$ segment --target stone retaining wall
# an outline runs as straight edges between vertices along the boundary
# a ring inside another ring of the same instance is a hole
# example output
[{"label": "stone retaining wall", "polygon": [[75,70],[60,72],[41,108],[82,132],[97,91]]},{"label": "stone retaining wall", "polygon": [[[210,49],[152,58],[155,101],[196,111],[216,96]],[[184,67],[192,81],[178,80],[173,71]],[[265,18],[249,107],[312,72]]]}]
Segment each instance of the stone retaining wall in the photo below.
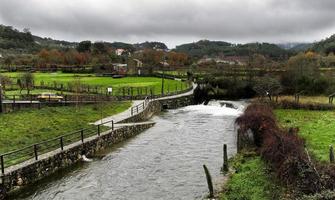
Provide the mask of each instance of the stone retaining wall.
[{"label": "stone retaining wall", "polygon": [[159,113],[164,109],[174,109],[194,104],[194,96],[195,95],[192,94],[188,95],[161,99],[150,101],[148,105],[143,111],[128,118],[117,123],[123,123],[140,122],[145,121],[149,119],[154,115]]},{"label": "stone retaining wall", "polygon": [[8,171],[1,179],[2,183],[0,187],[0,190],[9,192],[15,190],[19,189],[25,186],[35,182],[52,174],[58,170],[64,168],[68,167],[77,162],[81,160],[82,153],[85,153],[85,155],[94,155],[94,153],[107,147],[113,144],[116,144],[134,136],[151,127],[155,124],[153,123],[145,123],[141,124],[136,124],[131,126],[127,126],[117,129],[113,131],[108,131],[102,134],[100,137],[96,136],[86,139],[85,143],[78,142],[65,147],[63,151],[59,149],[46,154],[40,156],[40,159],[36,161],[32,159],[25,162],[18,166],[5,169]]},{"label": "stone retaining wall", "polygon": [[[108,131],[104,133],[99,137],[95,136],[85,139],[84,143],[78,142],[72,144],[65,147],[63,151],[57,150],[39,156],[39,160],[36,161],[32,159],[21,164],[6,169],[6,173],[1,177],[0,190],[0,200],[2,199],[2,194],[21,188],[48,176],[54,173],[60,169],[68,167],[81,160],[82,152],[86,155],[92,155],[96,152],[105,148],[108,146],[121,142],[153,126],[155,123],[142,123],[120,128],[113,131]],[[173,97],[150,101],[147,107],[143,111],[118,123],[142,122],[149,119],[154,115],[159,113],[163,109],[173,109],[194,104],[194,97],[192,93],[191,95]]]}]

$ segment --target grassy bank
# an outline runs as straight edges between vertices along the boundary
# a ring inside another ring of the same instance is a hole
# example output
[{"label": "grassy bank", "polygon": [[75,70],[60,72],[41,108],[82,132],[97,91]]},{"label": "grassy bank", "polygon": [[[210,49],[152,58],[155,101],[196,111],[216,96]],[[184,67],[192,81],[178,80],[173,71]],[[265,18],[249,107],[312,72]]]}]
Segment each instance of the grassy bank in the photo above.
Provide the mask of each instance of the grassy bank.
[{"label": "grassy bank", "polygon": [[[105,91],[108,87],[112,87],[116,94],[119,88],[126,87],[147,87],[154,88],[154,94],[160,94],[161,92],[162,82],[162,78],[152,77],[129,77],[119,78],[115,79],[111,77],[98,77],[93,74],[79,74],[63,73],[60,72],[56,73],[34,73],[35,84],[39,86],[42,81],[46,84],[49,83],[51,84],[55,82],[65,84],[70,83],[76,80],[80,80],[80,83],[86,85],[103,87]],[[180,81],[165,79],[164,86],[165,84],[164,91],[166,92],[170,91],[171,92],[175,91],[177,87],[179,91],[181,87],[186,88],[186,83]],[[3,73],[8,76],[12,79],[15,84],[17,79],[20,75],[20,73]],[[135,89],[134,93],[135,95],[137,91]]]},{"label": "grassy bank", "polygon": [[88,105],[77,107],[46,107],[39,110],[24,110],[12,113],[0,115],[0,153],[2,153],[29,145],[59,136],[66,133],[72,132],[72,131],[90,127],[89,123],[100,119],[103,117],[110,116],[123,111],[130,107],[131,103],[129,102],[115,102],[102,105]]},{"label": "grassy bank", "polygon": [[231,179],[227,182],[224,193],[220,197],[221,200],[266,200],[279,199],[283,193],[283,189],[274,182],[274,177],[260,157],[256,155],[247,156],[243,154],[238,154],[232,161],[233,166],[236,171],[236,173],[232,175]]},{"label": "grassy bank", "polygon": [[[326,96],[300,96],[299,99],[299,103],[307,104],[309,103],[313,103],[328,104],[329,102],[329,98]],[[292,95],[290,96],[280,96],[278,97],[278,101],[284,101],[282,100],[291,101],[295,101],[295,97]]]},{"label": "grassy bank", "polygon": [[308,149],[317,160],[324,161],[329,161],[329,145],[335,144],[335,113],[331,111],[318,111],[296,110],[285,110],[279,109],[275,111],[276,116],[280,123],[284,127],[299,127],[299,134],[305,139],[306,143]]}]

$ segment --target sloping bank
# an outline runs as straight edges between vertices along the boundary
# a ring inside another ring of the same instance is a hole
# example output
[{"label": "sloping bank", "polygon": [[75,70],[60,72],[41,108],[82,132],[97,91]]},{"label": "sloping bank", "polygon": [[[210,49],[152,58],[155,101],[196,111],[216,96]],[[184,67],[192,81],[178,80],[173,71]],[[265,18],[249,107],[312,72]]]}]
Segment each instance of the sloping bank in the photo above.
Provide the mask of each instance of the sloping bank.
[{"label": "sloping bank", "polygon": [[6,169],[5,173],[1,175],[0,194],[0,199],[3,199],[8,192],[17,191],[22,188],[38,181],[60,170],[70,166],[82,160],[81,156],[83,153],[88,156],[94,155],[98,151],[102,150],[111,145],[116,144],[134,136],[151,127],[155,124],[153,122],[144,122],[148,120],[153,116],[158,113],[163,109],[177,108],[193,104],[194,100],[193,91],[183,94],[151,100],[142,111],[123,120],[117,123],[132,123],[134,124],[118,125],[113,131],[112,129],[100,134],[72,144],[64,147],[63,150],[59,149],[48,153],[40,155],[38,160],[32,159],[18,165],[16,165]]},{"label": "sloping bank", "polygon": [[[268,168],[269,174],[259,174],[260,176],[271,176],[272,173],[274,177],[272,182],[279,181],[279,184],[284,186],[288,191],[285,197],[273,197],[268,199],[277,199],[281,198],[288,199],[335,199],[335,166],[330,164],[322,164],[315,161],[310,157],[308,152],[305,148],[303,139],[298,136],[296,129],[283,129],[278,126],[277,121],[271,107],[264,104],[251,104],[245,111],[236,121],[238,128],[238,149],[242,156],[247,157],[245,152],[255,152],[255,154],[244,159],[236,169],[240,169],[242,173],[249,170],[253,167],[263,165],[264,168]],[[242,175],[234,175],[228,184],[228,189],[238,181],[236,177]],[[244,182],[244,187],[253,187]],[[249,165],[249,168],[244,169],[243,166]],[[257,199],[250,196],[246,199]],[[275,192],[273,189],[268,192]],[[255,177],[255,173],[250,175]],[[261,162],[256,165],[255,162]],[[261,161],[257,160],[259,157]]]}]

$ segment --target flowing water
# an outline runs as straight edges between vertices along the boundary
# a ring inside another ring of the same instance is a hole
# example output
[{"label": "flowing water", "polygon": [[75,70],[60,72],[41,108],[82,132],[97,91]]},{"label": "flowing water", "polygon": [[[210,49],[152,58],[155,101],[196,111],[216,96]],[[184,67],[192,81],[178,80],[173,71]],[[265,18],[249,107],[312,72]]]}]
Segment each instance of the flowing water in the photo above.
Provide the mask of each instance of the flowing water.
[{"label": "flowing water", "polygon": [[214,178],[219,177],[223,154],[222,149],[225,142],[228,146],[229,157],[236,153],[236,135],[234,129],[234,119],[242,113],[243,103],[237,102],[223,103],[219,101],[211,101],[208,106],[202,105],[190,106],[165,112],[153,119],[157,123],[154,127],[127,141],[110,149],[100,158],[94,158],[93,162],[81,164],[80,166],[49,178],[23,192],[17,199],[38,199],[42,200],[53,199],[89,200],[96,199],[144,200],[171,199],[203,199],[208,193],[206,181],[202,165],[206,164]]}]

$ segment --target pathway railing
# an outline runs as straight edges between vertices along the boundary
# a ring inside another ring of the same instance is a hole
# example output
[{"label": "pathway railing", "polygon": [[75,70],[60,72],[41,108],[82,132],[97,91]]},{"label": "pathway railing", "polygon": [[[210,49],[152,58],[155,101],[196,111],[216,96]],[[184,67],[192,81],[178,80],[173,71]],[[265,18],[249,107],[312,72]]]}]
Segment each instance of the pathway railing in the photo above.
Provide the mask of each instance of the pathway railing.
[{"label": "pathway railing", "polygon": [[148,95],[143,102],[139,104],[132,107],[131,108],[131,116],[132,116],[141,112],[144,110],[145,110],[145,109],[149,103],[151,99]]},{"label": "pathway railing", "polygon": [[88,138],[94,136],[99,136],[103,130],[101,126],[112,122],[112,126],[110,130],[114,131],[114,120],[109,120],[111,121],[104,122],[100,124],[90,128],[82,129],[66,134],[56,137],[52,139],[40,142],[17,150],[2,154],[0,154],[0,159],[1,173],[4,174],[6,168],[26,161],[30,159],[39,160],[39,156],[46,153],[59,149],[63,151],[65,146],[81,141],[83,143]]}]

